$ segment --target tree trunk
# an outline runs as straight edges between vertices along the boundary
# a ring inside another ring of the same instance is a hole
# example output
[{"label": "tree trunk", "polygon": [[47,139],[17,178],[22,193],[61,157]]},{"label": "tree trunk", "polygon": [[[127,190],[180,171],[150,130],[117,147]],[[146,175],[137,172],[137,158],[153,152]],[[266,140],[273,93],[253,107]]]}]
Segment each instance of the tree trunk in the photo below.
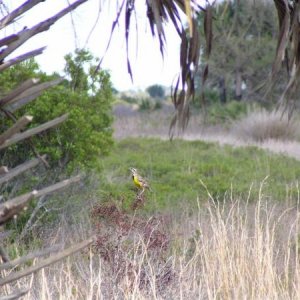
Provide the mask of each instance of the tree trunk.
[{"label": "tree trunk", "polygon": [[225,80],[224,76],[221,76],[219,79],[219,99],[221,104],[225,104],[227,101],[227,94]]},{"label": "tree trunk", "polygon": [[239,69],[236,71],[235,88],[235,94],[234,99],[238,101],[240,101],[242,98],[242,74],[240,70]]}]

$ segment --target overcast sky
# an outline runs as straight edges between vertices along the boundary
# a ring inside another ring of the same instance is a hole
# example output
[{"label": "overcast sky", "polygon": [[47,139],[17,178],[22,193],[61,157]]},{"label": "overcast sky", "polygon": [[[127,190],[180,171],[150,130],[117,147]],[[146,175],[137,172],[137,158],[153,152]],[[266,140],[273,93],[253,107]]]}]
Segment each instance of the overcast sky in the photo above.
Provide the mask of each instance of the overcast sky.
[{"label": "overcast sky", "polygon": [[[171,26],[167,26],[166,32],[168,44],[167,42],[165,59],[163,60],[159,50],[158,41],[152,38],[145,14],[145,6],[144,1],[136,1],[139,3],[137,19],[139,25],[138,40],[138,47],[136,50],[136,34],[134,29],[131,33],[131,45],[130,54],[134,78],[134,82],[132,83],[126,67],[126,57],[124,31],[124,16],[120,20],[120,27],[116,29],[112,42],[103,62],[103,68],[110,70],[113,86],[119,90],[137,89],[139,88],[143,89],[152,84],[159,84],[170,86],[174,78],[179,73],[179,47],[180,41],[175,31]],[[30,50],[46,45],[48,49],[42,54],[36,58],[44,71],[48,72],[59,71],[61,74],[64,66],[64,55],[73,51],[77,47],[86,47],[91,50],[94,55],[98,57],[102,57],[109,38],[112,22],[116,14],[116,9],[114,5],[117,1],[111,1],[89,0],[76,9],[72,14],[72,19],[70,15],[66,16],[51,27],[49,31],[40,34],[33,38],[18,50],[14,55],[23,53]],[[22,18],[18,21],[18,25],[14,25],[14,31],[26,26],[30,27],[46,18],[51,16],[74,1],[60,0],[48,0],[39,4]],[[18,6],[25,1],[13,0],[5,2],[9,3],[10,9]],[[97,24],[95,29],[87,42],[87,39],[95,23]],[[136,28],[132,17],[132,29]],[[103,2],[102,7],[99,7],[101,2]],[[100,16],[97,14],[101,9]]]}]

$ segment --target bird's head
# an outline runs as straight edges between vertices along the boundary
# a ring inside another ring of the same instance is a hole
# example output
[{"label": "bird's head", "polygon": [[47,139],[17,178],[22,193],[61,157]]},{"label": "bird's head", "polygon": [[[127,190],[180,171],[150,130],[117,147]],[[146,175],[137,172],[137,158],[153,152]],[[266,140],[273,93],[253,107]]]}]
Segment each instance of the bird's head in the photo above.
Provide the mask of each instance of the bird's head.
[{"label": "bird's head", "polygon": [[133,175],[136,174],[137,174],[137,169],[130,167],[129,169]]}]

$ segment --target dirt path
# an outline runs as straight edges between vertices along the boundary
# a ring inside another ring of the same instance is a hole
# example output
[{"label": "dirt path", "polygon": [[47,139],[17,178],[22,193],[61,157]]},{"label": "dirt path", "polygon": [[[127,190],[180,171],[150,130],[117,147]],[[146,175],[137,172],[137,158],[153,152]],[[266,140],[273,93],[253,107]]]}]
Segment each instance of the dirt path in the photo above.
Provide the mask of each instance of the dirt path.
[{"label": "dirt path", "polygon": [[227,132],[219,133],[214,133],[210,132],[209,134],[204,133],[200,135],[188,134],[182,137],[185,140],[200,140],[210,142],[216,142],[223,146],[225,144],[237,147],[256,146],[263,149],[279,154],[281,154],[300,160],[300,143],[296,141],[290,141],[274,140],[272,139],[259,143],[251,141],[247,142],[237,138],[236,136]]},{"label": "dirt path", "polygon": [[[282,154],[300,160],[300,143],[296,141],[268,140],[260,143],[252,141],[245,141],[235,135],[231,132],[221,127],[216,126],[207,128],[203,128],[196,119],[191,119],[188,130],[182,135],[176,137],[192,141],[198,140],[210,142],[215,142],[221,145],[229,145],[237,147],[254,146],[276,153]],[[127,115],[123,117],[119,116],[115,119],[114,126],[114,136],[117,140],[132,137],[151,137],[160,138],[165,140],[169,139],[169,135],[168,135],[170,120],[166,115],[161,113],[141,114],[136,113],[136,115],[128,117]]]},{"label": "dirt path", "polygon": [[[189,133],[176,137],[184,140],[191,141],[195,141],[199,140],[201,141],[218,143],[221,145],[228,145],[236,147],[240,147],[255,146],[269,151],[275,153],[284,155],[300,160],[300,143],[296,141],[289,141],[275,140],[271,139],[260,143],[252,141],[245,141],[236,137],[232,134],[228,132],[213,132],[202,132],[201,134]],[[114,136],[118,139],[122,139],[128,137],[148,137],[159,138],[164,140],[168,140],[169,138],[168,134],[146,133],[141,133],[137,134],[132,132],[131,134],[119,136]]]}]

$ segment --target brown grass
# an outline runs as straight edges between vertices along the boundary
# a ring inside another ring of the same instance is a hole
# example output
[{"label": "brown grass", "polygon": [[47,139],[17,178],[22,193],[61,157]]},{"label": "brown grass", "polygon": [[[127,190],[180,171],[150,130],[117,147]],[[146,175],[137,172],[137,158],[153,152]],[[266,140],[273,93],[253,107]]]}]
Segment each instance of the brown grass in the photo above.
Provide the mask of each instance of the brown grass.
[{"label": "brown grass", "polygon": [[[158,111],[146,112],[139,112],[129,115],[116,115],[114,122],[114,137],[117,139],[123,139],[129,137],[156,137],[164,139],[169,139],[169,130],[171,121],[174,115],[172,111],[166,110],[156,110]],[[200,114],[190,116],[189,123],[187,129],[183,132],[179,129],[175,130],[175,137],[187,139],[198,139],[202,136],[210,134],[215,131],[220,131],[221,126],[210,126],[204,125],[204,117]]]},{"label": "brown grass", "polygon": [[[219,125],[209,126],[205,125],[201,116],[192,116],[187,129],[184,133],[178,131],[175,137],[187,140],[201,140],[209,142],[216,142],[222,145],[227,144],[237,147],[246,146],[255,146],[277,153],[281,153],[295,158],[300,160],[300,145],[299,141],[300,135],[300,126],[296,112],[294,118],[289,121],[285,115],[282,120],[280,112],[270,113],[263,111],[256,111],[249,114],[247,117],[233,123],[232,128],[227,129]],[[139,113],[123,116],[117,116],[114,123],[114,137],[117,139],[122,139],[130,137],[154,137],[162,139],[169,139],[168,132],[172,113],[159,111],[148,113]]]},{"label": "brown grass", "polygon": [[288,115],[279,110],[279,111],[256,110],[251,112],[245,117],[235,122],[232,129],[235,135],[244,140],[250,141],[261,142],[270,139],[287,141],[285,140],[295,140],[299,138],[299,122],[293,117],[289,119]]},{"label": "brown grass", "polygon": [[[24,299],[217,299],[300,299],[299,232],[299,214],[297,204],[281,204],[267,201],[261,190],[256,204],[235,198],[218,204],[208,195],[209,200],[194,213],[183,210],[172,216],[164,216],[156,217],[151,230],[145,231],[146,226],[152,222],[152,218],[142,221],[142,231],[135,226],[124,234],[120,234],[119,239],[106,244],[108,250],[112,252],[114,247],[114,261],[123,263],[122,268],[107,262],[104,256],[93,248],[40,272],[35,276],[18,282],[18,286],[31,285],[32,289]],[[59,228],[52,238],[57,242],[59,238],[66,240],[66,233],[70,241],[90,233],[85,219],[77,232],[71,229],[70,234]],[[149,248],[149,241],[156,236],[155,230],[168,237],[168,248]],[[128,224],[141,224],[138,215],[122,216],[113,209],[113,214],[121,222]],[[115,230],[117,228],[106,223],[105,227],[97,227],[97,233],[109,233],[108,228]],[[1,295],[12,291],[16,286],[7,286],[1,290]],[[108,212],[100,209],[99,220]],[[104,222],[115,222],[106,218]],[[111,236],[116,236],[115,232],[111,231]]]}]

